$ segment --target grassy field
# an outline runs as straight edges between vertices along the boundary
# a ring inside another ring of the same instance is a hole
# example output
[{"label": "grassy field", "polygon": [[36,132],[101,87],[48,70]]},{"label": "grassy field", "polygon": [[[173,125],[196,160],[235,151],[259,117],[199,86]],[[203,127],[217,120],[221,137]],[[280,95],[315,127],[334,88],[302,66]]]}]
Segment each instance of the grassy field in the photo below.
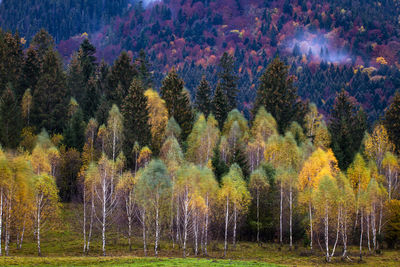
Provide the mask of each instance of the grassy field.
[{"label": "grassy field", "polygon": [[[236,248],[230,248],[227,258],[223,259],[223,243],[212,242],[209,247],[209,257],[195,257],[190,249],[188,258],[183,259],[181,251],[177,247],[173,248],[171,242],[161,242],[159,258],[154,258],[153,248],[149,246],[149,257],[144,257],[142,247],[141,239],[133,239],[133,249],[130,253],[126,238],[120,234],[112,234],[108,235],[107,257],[101,257],[101,245],[100,238],[96,237],[91,246],[91,253],[87,256],[82,255],[82,237],[78,230],[77,225],[73,226],[77,219],[68,210],[64,210],[64,216],[71,218],[56,231],[50,231],[44,234],[42,241],[42,253],[44,257],[37,257],[36,244],[31,235],[27,237],[21,250],[16,249],[14,244],[11,244],[10,257],[0,257],[0,266],[112,266],[231,266],[319,266],[323,265],[342,266],[400,266],[400,252],[393,250],[385,250],[379,255],[371,255],[365,252],[363,263],[358,263],[358,257],[357,248],[351,248],[350,255],[352,261],[343,262],[339,257],[335,257],[332,263],[326,264],[322,253],[318,251],[313,255],[306,255],[307,248],[301,247],[290,251],[288,247],[279,248],[277,244],[264,244],[260,246],[254,243],[239,242]],[[340,253],[341,247],[336,250]]]}]

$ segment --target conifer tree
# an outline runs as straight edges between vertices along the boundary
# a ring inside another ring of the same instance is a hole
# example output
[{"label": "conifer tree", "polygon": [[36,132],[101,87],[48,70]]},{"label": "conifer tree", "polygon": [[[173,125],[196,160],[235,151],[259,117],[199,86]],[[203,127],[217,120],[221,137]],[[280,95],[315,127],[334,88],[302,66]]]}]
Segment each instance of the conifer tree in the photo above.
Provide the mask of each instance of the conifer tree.
[{"label": "conifer tree", "polygon": [[31,47],[36,50],[39,58],[39,60],[42,64],[44,58],[46,54],[49,50],[53,50],[55,43],[54,45],[54,40],[52,36],[44,29],[41,29],[33,38],[31,42]]},{"label": "conifer tree", "polygon": [[84,96],[82,102],[82,108],[84,113],[84,117],[87,121],[90,118],[94,117],[97,111],[100,101],[100,96],[98,88],[96,79],[92,76],[93,77],[90,77],[86,85],[85,95]]},{"label": "conifer tree", "polygon": [[80,46],[80,48],[78,54],[78,58],[81,68],[83,74],[84,82],[85,83],[89,82],[90,77],[94,75],[96,70],[96,56],[95,58],[96,49],[90,42],[86,37]]},{"label": "conifer tree", "polygon": [[127,95],[133,78],[136,76],[137,72],[132,62],[132,59],[125,50],[120,55],[115,61],[108,76],[107,81],[107,88],[106,92],[108,100],[113,104],[121,105],[124,99]]},{"label": "conifer tree", "polygon": [[180,126],[182,130],[182,140],[185,140],[188,135],[190,134],[193,124],[194,117],[191,105],[190,96],[189,92],[184,89],[184,82],[178,75],[174,68],[163,81],[161,89],[160,89],[162,98],[165,100],[167,109],[168,109],[169,117],[174,117],[176,121]]},{"label": "conifer tree", "polygon": [[84,75],[83,73],[81,64],[78,58],[78,55],[75,53],[72,57],[71,63],[70,63],[68,67],[67,78],[67,83],[68,89],[71,94],[71,96],[75,98],[76,99],[78,103],[82,103],[84,97],[86,93],[86,85],[84,79]]},{"label": "conifer tree", "polygon": [[218,83],[215,91],[214,96],[212,103],[212,110],[216,120],[217,120],[220,128],[222,128],[225,121],[227,117],[229,110],[228,104],[228,100],[223,90],[222,86]]},{"label": "conifer tree", "polygon": [[205,117],[208,117],[211,111],[211,88],[204,76],[203,77],[197,89],[196,94],[195,101],[196,107],[198,111],[203,113]]},{"label": "conifer tree", "polygon": [[79,107],[78,109],[72,116],[68,123],[66,128],[64,132],[64,140],[67,147],[76,149],[79,151],[81,151],[83,147],[85,139],[85,124],[83,118],[83,113],[82,111]]},{"label": "conifer tree", "polygon": [[142,147],[150,144],[151,136],[149,121],[148,101],[141,81],[135,78],[132,83],[129,89],[128,94],[123,101],[122,112],[124,119],[124,125],[125,147],[128,151],[124,151],[126,155],[130,155],[131,150],[136,142]]},{"label": "conifer tree", "polygon": [[44,57],[43,62],[42,71],[35,90],[33,97],[32,122],[39,129],[44,128],[51,132],[61,132],[64,127],[65,119],[67,112],[67,104],[69,99],[66,87],[66,82],[64,73],[63,73],[60,59],[57,53],[53,50],[49,50]]},{"label": "conifer tree", "polygon": [[153,80],[153,76],[151,72],[151,67],[145,52],[142,48],[139,53],[139,55],[137,59],[136,58],[137,64],[138,76],[141,81],[142,81],[143,85],[146,90],[152,87]]},{"label": "conifer tree", "polygon": [[20,42],[20,38],[18,34],[13,35],[10,33],[6,33],[2,36],[0,36],[0,90],[2,90],[6,87],[8,83],[11,83],[14,89],[17,89],[16,93],[20,93],[17,95],[18,99],[23,95],[23,91],[18,89],[18,82],[21,74],[21,70],[23,59],[22,47]]},{"label": "conifer tree", "polygon": [[32,93],[34,92],[40,73],[40,63],[37,51],[31,47],[27,49],[24,62],[22,68],[22,72],[20,78],[19,87],[20,93],[19,91],[18,95],[22,95],[28,88],[31,88]]},{"label": "conifer tree", "polygon": [[233,109],[237,108],[237,93],[238,95],[237,81],[238,79],[235,73],[234,66],[234,57],[225,52],[222,56],[220,60],[219,65],[220,70],[218,75],[220,79],[220,85],[224,93],[227,98],[228,106],[227,105],[228,112]]},{"label": "conifer tree", "polygon": [[357,103],[349,95],[346,91],[343,90],[337,95],[329,124],[329,128],[332,138],[332,149],[339,163],[339,167],[343,170],[347,169],[347,168],[353,160],[355,155],[359,149],[366,129],[366,121],[365,114],[361,108],[357,107]]},{"label": "conifer tree", "polygon": [[398,91],[395,95],[391,104],[387,110],[385,114],[384,122],[390,138],[392,142],[395,145],[396,151],[399,155],[400,153],[400,94]]},{"label": "conifer tree", "polygon": [[278,123],[278,129],[280,133],[283,133],[289,126],[292,121],[296,121],[302,125],[306,111],[304,103],[300,100],[297,94],[297,89],[294,85],[294,77],[289,75],[289,67],[284,64],[277,56],[269,65],[260,79],[260,85],[258,89],[256,98],[253,110],[253,114],[255,114],[261,106],[264,106],[267,112],[271,113]]},{"label": "conifer tree", "polygon": [[3,92],[0,99],[0,144],[6,147],[15,148],[19,142],[19,138],[21,129],[20,124],[21,115],[21,111],[12,89],[12,85],[9,83],[6,88]]}]

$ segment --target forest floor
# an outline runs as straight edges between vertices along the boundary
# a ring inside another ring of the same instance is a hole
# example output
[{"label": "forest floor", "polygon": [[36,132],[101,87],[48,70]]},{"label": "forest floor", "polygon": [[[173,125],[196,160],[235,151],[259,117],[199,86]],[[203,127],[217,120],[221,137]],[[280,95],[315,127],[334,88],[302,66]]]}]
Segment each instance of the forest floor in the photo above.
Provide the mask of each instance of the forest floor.
[{"label": "forest floor", "polygon": [[149,239],[149,257],[144,257],[141,239],[137,236],[133,238],[132,251],[129,251],[127,239],[119,233],[109,233],[107,241],[107,257],[101,256],[101,240],[97,234],[91,244],[91,251],[88,256],[83,256],[82,250],[83,242],[82,235],[79,231],[79,220],[73,213],[73,208],[67,207],[63,212],[63,220],[64,224],[55,229],[48,231],[43,234],[41,245],[43,257],[37,257],[37,245],[31,233],[25,238],[22,249],[18,250],[13,243],[10,247],[10,257],[0,257],[0,266],[134,266],[188,266],[192,267],[203,266],[320,266],[324,265],[341,266],[400,266],[400,251],[394,250],[385,250],[379,255],[366,253],[368,249],[364,249],[363,263],[358,262],[358,251],[356,247],[350,247],[350,257],[352,261],[341,261],[340,257],[341,247],[336,248],[338,256],[333,258],[332,262],[328,264],[324,261],[323,253],[318,250],[313,255],[307,254],[307,249],[303,246],[290,250],[288,246],[280,248],[278,244],[263,244],[259,247],[256,243],[246,242],[239,242],[235,248],[230,245],[227,257],[223,259],[223,242],[211,242],[208,248],[209,256],[205,257],[201,256],[195,257],[192,249],[188,250],[188,258],[182,258],[182,251],[176,245],[173,249],[171,242],[161,242],[158,258],[154,257],[153,244]]}]

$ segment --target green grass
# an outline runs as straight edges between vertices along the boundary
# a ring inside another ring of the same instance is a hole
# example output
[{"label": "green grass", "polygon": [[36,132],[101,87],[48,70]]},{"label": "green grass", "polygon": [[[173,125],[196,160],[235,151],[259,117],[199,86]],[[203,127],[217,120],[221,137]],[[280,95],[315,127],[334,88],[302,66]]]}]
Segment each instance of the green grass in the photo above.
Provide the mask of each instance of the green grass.
[{"label": "green grass", "polygon": [[[141,240],[139,236],[133,239],[133,248],[131,253],[128,248],[127,239],[114,231],[107,236],[107,257],[102,257],[100,236],[95,237],[91,246],[91,253],[87,256],[82,256],[82,237],[79,227],[75,224],[78,220],[76,215],[72,213],[73,208],[66,208],[63,213],[65,223],[57,230],[49,231],[42,236],[42,253],[44,257],[37,257],[37,251],[36,244],[31,233],[26,238],[21,250],[15,249],[15,244],[11,244],[10,257],[0,257],[0,266],[132,266],[260,266],[319,266],[323,265],[342,266],[399,266],[400,260],[400,252],[393,250],[384,250],[382,255],[368,254],[366,250],[362,263],[358,263],[358,251],[356,247],[350,248],[350,257],[352,261],[343,262],[339,257],[335,257],[330,264],[325,263],[323,255],[319,250],[314,255],[300,256],[308,249],[301,247],[291,250],[285,245],[282,249],[276,244],[264,244],[260,246],[254,243],[246,242],[239,242],[236,248],[229,247],[227,259],[223,259],[223,242],[212,242],[208,247],[209,257],[194,257],[192,248],[188,250],[189,258],[182,259],[182,252],[176,245],[173,249],[171,242],[161,242],[160,247],[159,257],[155,258],[151,240],[149,240],[149,257],[144,257]],[[135,233],[139,233],[141,229],[134,229]],[[336,250],[340,253],[340,247]]]}]

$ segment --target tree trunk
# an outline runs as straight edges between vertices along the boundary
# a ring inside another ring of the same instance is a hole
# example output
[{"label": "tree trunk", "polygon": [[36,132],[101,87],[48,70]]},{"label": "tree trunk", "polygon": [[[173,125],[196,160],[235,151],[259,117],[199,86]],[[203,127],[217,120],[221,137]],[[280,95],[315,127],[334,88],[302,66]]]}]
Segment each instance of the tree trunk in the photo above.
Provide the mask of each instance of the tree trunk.
[{"label": "tree trunk", "polygon": [[188,193],[186,188],[185,192],[184,201],[184,212],[183,217],[184,215],[183,233],[183,257],[186,257],[186,246],[187,240],[188,222],[188,210],[189,206]]},{"label": "tree trunk", "polygon": [[371,223],[373,238],[373,246],[375,252],[377,248],[376,227],[376,217],[375,204],[372,204]]},{"label": "tree trunk", "polygon": [[155,252],[155,256],[158,257],[158,252],[159,236],[160,232],[159,227],[159,200],[157,195],[156,200],[156,225],[155,248],[154,247]]},{"label": "tree trunk", "polygon": [[24,236],[26,225],[26,214],[24,214],[23,228],[22,231],[20,239],[19,248],[20,249],[22,248],[22,244],[23,242]]},{"label": "tree trunk", "polygon": [[257,242],[260,246],[260,240],[259,236],[260,228],[259,211],[259,188],[257,188],[257,197],[256,201],[257,207]]},{"label": "tree trunk", "polygon": [[313,223],[312,214],[312,210],[311,199],[309,202],[309,211],[310,227],[310,248],[312,252],[313,250]]},{"label": "tree trunk", "polygon": [[86,191],[84,187],[83,190],[83,239],[84,237],[83,251],[84,255],[86,252],[86,247],[87,243],[86,236]]},{"label": "tree trunk", "polygon": [[233,247],[236,248],[236,239],[237,223],[237,207],[235,202],[234,205],[234,221],[233,236]]},{"label": "tree trunk", "polygon": [[207,208],[206,212],[205,225],[204,245],[205,243],[204,247],[206,257],[208,254],[207,248],[208,238],[208,228],[209,212],[209,205],[208,194],[207,192],[206,203],[206,210]]},{"label": "tree trunk", "polygon": [[328,203],[325,203],[325,215],[324,219],[325,231],[324,230],[325,235],[325,239],[326,257],[326,261],[329,262],[330,262],[329,247],[329,218],[328,207]]},{"label": "tree trunk", "polygon": [[341,215],[341,211],[342,207],[340,206],[338,211],[337,224],[336,238],[333,248],[331,255],[331,259],[334,255],[335,251],[338,241],[339,237],[340,225]]},{"label": "tree trunk", "polygon": [[227,251],[227,240],[228,228],[229,212],[229,198],[227,195],[226,199],[226,203],[225,220],[225,233],[224,250],[224,257],[226,257]]},{"label": "tree trunk", "polygon": [[6,224],[5,241],[5,252],[6,256],[9,256],[9,250],[10,236],[10,232],[11,214],[12,203],[11,200],[11,194],[8,198],[8,210],[6,219]]},{"label": "tree trunk", "polygon": [[[103,214],[102,223],[102,248],[103,256],[106,256],[106,233],[105,235],[106,229],[106,193],[106,187],[107,186],[103,185],[103,191],[102,216]],[[102,182],[105,183],[105,181]]]},{"label": "tree trunk", "polygon": [[181,244],[180,235],[180,215],[179,200],[179,196],[177,196],[177,203],[176,208],[177,206],[176,219],[176,240],[180,247]]},{"label": "tree trunk", "polygon": [[283,235],[282,231],[283,231],[282,223],[283,223],[282,221],[283,217],[282,219],[283,213],[283,184],[281,181],[280,190],[280,234],[279,239],[281,247],[283,243]]},{"label": "tree trunk", "polygon": [[366,215],[367,225],[367,243],[369,252],[371,252],[370,239],[370,215],[368,214]]},{"label": "tree trunk", "polygon": [[293,212],[292,208],[293,204],[293,193],[292,186],[290,186],[289,199],[289,208],[290,214],[289,218],[290,234],[290,250],[292,250],[293,242],[292,224],[292,218]]},{"label": "tree trunk", "polygon": [[363,210],[361,209],[360,225],[360,237],[359,252],[360,261],[362,261],[362,249],[363,233]]},{"label": "tree trunk", "polygon": [[3,211],[3,188],[1,188],[0,197],[0,256],[2,256],[1,240],[2,232],[2,225],[3,221],[2,223]]},{"label": "tree trunk", "polygon": [[195,254],[197,257],[198,253],[198,221],[197,212],[195,212],[194,215],[193,222],[195,242]]},{"label": "tree trunk", "polygon": [[92,192],[91,206],[91,210],[89,230],[87,243],[86,250],[86,254],[88,255],[90,249],[90,245],[92,233],[93,226],[94,212],[95,208],[94,203],[94,195]]},{"label": "tree trunk", "polygon": [[342,258],[344,259],[347,255],[347,213],[346,209],[343,209],[343,213],[341,217],[342,238],[343,242],[343,251]]},{"label": "tree trunk", "polygon": [[41,250],[40,239],[41,221],[41,204],[38,200],[37,211],[37,232],[36,230],[37,237],[37,241],[38,255],[40,258],[41,254]]},{"label": "tree trunk", "polygon": [[142,229],[143,241],[144,255],[147,256],[147,252],[146,235],[146,210],[147,209],[143,208],[142,213]]}]

